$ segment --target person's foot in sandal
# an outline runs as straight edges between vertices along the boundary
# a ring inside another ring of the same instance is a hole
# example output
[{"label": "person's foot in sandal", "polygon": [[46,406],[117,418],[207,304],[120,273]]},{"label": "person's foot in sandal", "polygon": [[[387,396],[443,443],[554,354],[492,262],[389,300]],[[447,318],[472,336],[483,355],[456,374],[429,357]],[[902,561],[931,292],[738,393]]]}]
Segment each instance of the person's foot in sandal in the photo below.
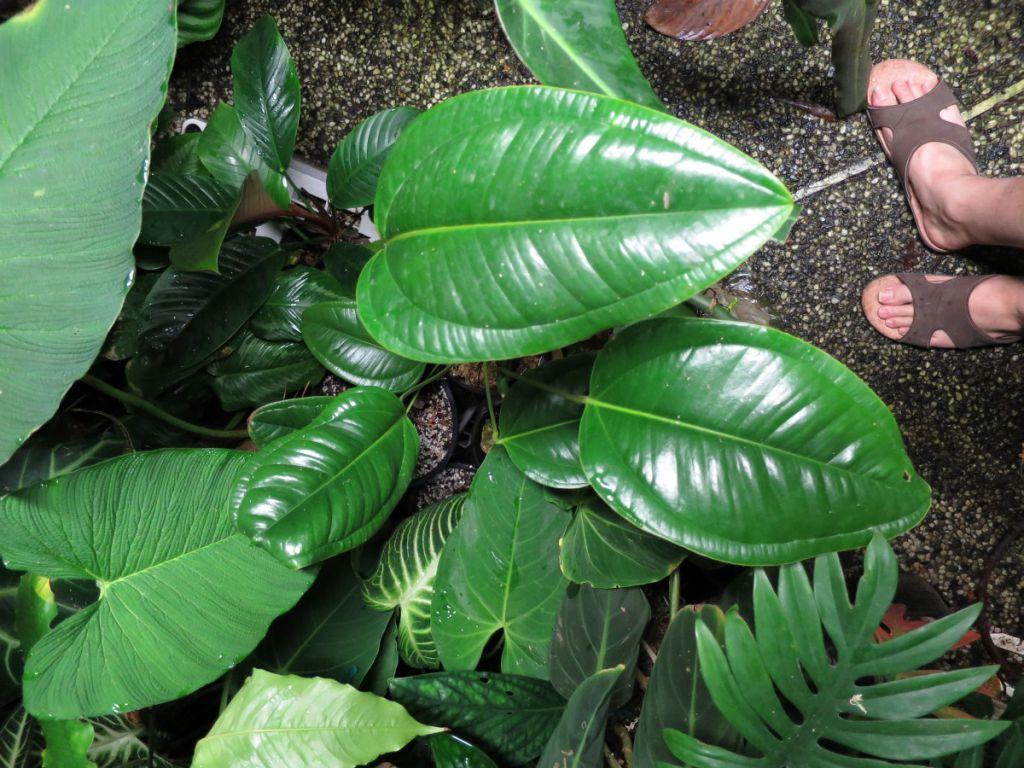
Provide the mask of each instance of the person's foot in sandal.
[{"label": "person's foot in sandal", "polygon": [[862,306],[867,319],[875,330],[889,339],[921,347],[940,348],[964,348],[1009,343],[1021,340],[1024,327],[1024,280],[1007,276],[956,277],[913,274],[890,274],[876,279],[867,286],[862,295]]}]

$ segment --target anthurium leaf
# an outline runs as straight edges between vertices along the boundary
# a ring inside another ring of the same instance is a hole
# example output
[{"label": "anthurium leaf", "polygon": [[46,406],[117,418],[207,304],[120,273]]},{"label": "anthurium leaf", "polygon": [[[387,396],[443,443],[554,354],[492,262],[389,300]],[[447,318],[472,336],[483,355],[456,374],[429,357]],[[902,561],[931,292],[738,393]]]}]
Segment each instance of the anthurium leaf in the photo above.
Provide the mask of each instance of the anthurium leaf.
[{"label": "anthurium leaf", "polygon": [[330,161],[327,180],[327,189],[330,202],[335,209],[369,206],[373,203],[379,176],[385,160],[392,147],[406,126],[421,113],[418,109],[408,106],[402,106],[381,111],[358,124],[337,147]]},{"label": "anthurium leaf", "polygon": [[196,746],[192,768],[302,768],[314,763],[342,768],[351,768],[370,763],[381,754],[399,750],[414,738],[435,733],[442,729],[420,724],[400,705],[333,680],[278,675],[256,669],[207,734]]},{"label": "anthurium leaf", "polygon": [[361,545],[378,530],[409,485],[418,452],[418,436],[399,399],[381,389],[360,387],[349,390],[335,398],[313,423],[277,440],[253,456],[239,478],[232,502],[238,528],[283,562],[298,569]]},{"label": "anthurium leaf", "polygon": [[261,156],[270,168],[280,174],[286,173],[294,152],[301,108],[300,83],[296,67],[273,18],[267,14],[257,21],[252,30],[240,39],[234,49],[231,60],[234,95],[238,116],[244,129],[252,138]]},{"label": "anthurium leaf", "polygon": [[211,385],[225,410],[233,411],[252,406],[259,406],[286,396],[290,392],[301,392],[319,383],[325,372],[302,343],[266,341],[244,329],[235,351],[226,358],[213,363],[206,369],[214,378]]},{"label": "anthurium leaf", "polygon": [[141,201],[150,145],[150,128],[162,105],[175,48],[174,6],[142,0],[113,0],[101,3],[66,3],[43,0],[0,26],[0,91],[3,95],[3,125],[0,135],[0,460],[4,462],[36,428],[53,415],[67,390],[91,366],[131,284],[134,261],[131,249],[139,233]]},{"label": "anthurium leaf", "polygon": [[246,455],[226,450],[182,449],[125,455],[0,499],[0,523],[5,531],[0,550],[10,567],[56,578],[89,579],[101,583],[98,601],[62,622],[32,648],[26,663],[24,689],[26,709],[39,717],[63,719],[137,709],[177,698],[215,679],[255,647],[274,617],[290,608],[309,585],[311,576],[286,569],[233,528],[227,501]]},{"label": "anthurium leaf", "polygon": [[301,266],[281,273],[278,277],[273,293],[252,319],[250,326],[252,331],[263,338],[274,341],[302,341],[300,324],[303,313],[314,304],[343,297],[342,288],[330,274],[313,268]]},{"label": "anthurium leaf", "polygon": [[676,118],[616,99],[543,87],[521,87],[480,91],[458,96],[426,112],[403,133],[388,159],[377,190],[376,222],[387,244],[365,267],[358,285],[359,312],[367,329],[384,347],[407,357],[432,362],[495,360],[543,352],[586,338],[604,328],[631,323],[672,307],[727,274],[788,223],[795,206],[786,188],[759,164],[727,144]]},{"label": "anthurium leaf", "polygon": [[198,145],[200,137],[200,132],[188,132],[181,134],[176,134],[159,139],[154,143],[151,160],[151,174],[161,173],[192,174],[208,174],[198,157]]},{"label": "anthurium leaf", "polygon": [[392,391],[402,391],[414,385],[423,375],[426,364],[404,358],[381,347],[367,332],[360,320],[355,301],[347,299],[314,304],[303,313],[301,327],[303,339],[314,356],[334,374],[355,384],[380,387]]},{"label": "anthurium leaf", "polygon": [[363,587],[365,602],[381,612],[399,608],[399,647],[402,659],[407,665],[422,669],[438,668],[440,662],[430,628],[431,605],[437,568],[445,542],[462,517],[465,495],[458,495],[420,510],[402,522],[390,536],[375,572]]},{"label": "anthurium leaf", "polygon": [[138,353],[140,332],[139,323],[142,309],[149,294],[159,278],[159,272],[136,271],[135,280],[126,298],[121,311],[105,342],[102,355],[107,359],[117,361],[130,359]]},{"label": "anthurium leaf", "polygon": [[330,559],[320,571],[313,586],[291,610],[275,621],[258,651],[260,665],[278,674],[329,677],[343,683],[360,685],[378,655],[383,635],[391,618],[390,614],[373,610],[363,603],[361,592],[362,583],[353,570],[348,557]]},{"label": "anthurium leaf", "polygon": [[497,768],[496,764],[482,751],[468,742],[450,733],[433,735],[429,740],[431,752],[436,768]]},{"label": "anthurium leaf", "polygon": [[383,696],[387,694],[389,681],[393,678],[396,673],[400,659],[397,638],[398,633],[397,622],[392,614],[382,638],[378,655],[360,685],[360,689]]},{"label": "anthurium leaf", "polygon": [[614,0],[496,0],[495,4],[505,33],[519,57],[542,84],[608,95],[657,109],[664,107],[639,69],[625,36]]},{"label": "anthurium leaf", "polygon": [[627,673],[620,676],[611,700],[616,707],[625,704],[632,696],[633,680],[640,640],[650,618],[650,607],[642,591],[637,588],[606,590],[581,585],[569,588],[559,609],[550,651],[550,680],[557,691],[568,699],[587,678],[609,667],[621,665]]},{"label": "anthurium leaf", "polygon": [[177,13],[178,33],[178,46],[181,47],[190,43],[206,41],[212,39],[220,28],[224,12],[225,0],[179,0]]},{"label": "anthurium leaf", "polygon": [[567,768],[600,768],[603,761],[602,751],[608,708],[615,692],[620,689],[620,679],[625,669],[620,665],[594,673],[581,683],[572,695],[538,762],[538,766],[557,766]]},{"label": "anthurium leaf", "polygon": [[714,39],[742,28],[753,22],[764,10],[771,0],[732,0],[726,3],[715,0],[656,0],[645,15],[645,20],[655,29],[663,34],[683,40],[692,41]]},{"label": "anthurium leaf", "polygon": [[279,438],[309,424],[324,410],[333,399],[331,396],[311,396],[280,401],[265,405],[253,411],[248,420],[248,429],[250,437],[258,446],[262,447]]},{"label": "anthurium leaf", "polygon": [[914,472],[891,412],[863,382],[839,362],[810,345],[775,329],[740,323],[666,317],[626,329],[599,354],[580,430],[581,460],[593,487],[618,514],[641,528],[715,560],[744,564],[777,564],[865,544],[876,530],[893,537],[919,523],[930,505],[930,487]]},{"label": "anthurium leaf", "polygon": [[341,288],[343,295],[348,298],[355,299],[358,278],[366,264],[373,255],[367,247],[349,243],[340,242],[332,245],[323,257],[324,268],[328,274],[335,278]]},{"label": "anthurium leaf", "polygon": [[718,607],[708,605],[695,608],[686,607],[674,616],[663,639],[650,677],[634,739],[634,768],[657,768],[662,764],[675,764],[675,758],[665,742],[663,735],[666,728],[680,730],[701,741],[734,749],[740,744],[739,736],[712,701],[701,675],[695,636],[697,620],[703,621],[720,643],[724,642],[725,616]]},{"label": "anthurium leaf", "polygon": [[443,548],[436,578],[432,606],[431,631],[445,669],[474,669],[488,640],[496,631],[504,632],[501,671],[548,678],[548,653],[556,614],[567,584],[558,567],[558,541],[570,519],[567,512],[548,498],[544,489],[520,473],[501,447],[492,448],[473,480],[461,520]]},{"label": "anthurium leaf", "polygon": [[809,47],[818,43],[818,21],[800,6],[796,0],[783,0],[783,9],[785,19],[793,31],[798,41],[805,47]]},{"label": "anthurium leaf", "polygon": [[143,199],[143,219],[139,241],[153,245],[172,246],[195,236],[208,229],[226,216],[232,215],[237,201],[237,193],[223,186],[206,172],[159,171],[152,174],[148,179]]},{"label": "anthurium leaf", "polygon": [[578,507],[570,524],[560,543],[560,566],[563,573],[570,581],[589,584],[602,589],[636,586],[652,583],[667,577],[679,564],[686,552],[673,544],[636,528],[596,499],[589,499]]},{"label": "anthurium leaf", "polygon": [[545,681],[523,676],[470,671],[436,673],[393,679],[389,688],[391,697],[403,705],[420,720],[449,728],[457,734],[466,737],[503,763],[519,766],[529,763],[540,754],[565,706],[565,700]]},{"label": "anthurium leaf", "polygon": [[265,238],[237,237],[225,243],[220,256],[220,273],[194,272],[170,268],[161,275],[147,297],[140,313],[140,353],[130,361],[127,371],[129,382],[144,393],[157,394],[199,370],[215,352],[227,343],[272,293],[275,278],[288,256],[272,241]]}]

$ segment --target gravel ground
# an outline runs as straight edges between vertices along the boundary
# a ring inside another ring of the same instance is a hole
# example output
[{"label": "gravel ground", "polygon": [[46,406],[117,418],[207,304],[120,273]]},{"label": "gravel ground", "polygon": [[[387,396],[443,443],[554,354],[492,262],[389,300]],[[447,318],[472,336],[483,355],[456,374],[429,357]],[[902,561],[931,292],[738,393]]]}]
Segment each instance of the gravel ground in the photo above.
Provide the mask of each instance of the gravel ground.
[{"label": "gravel ground", "polygon": [[[919,471],[934,487],[934,509],[924,524],[897,542],[904,566],[932,582],[952,606],[966,605],[985,556],[999,538],[1024,511],[1022,465],[1024,361],[1020,345],[962,354],[924,351],[886,342],[866,325],[857,305],[861,287],[877,274],[897,270],[952,272],[999,271],[1024,274],[1020,253],[983,249],[948,255],[930,254],[917,238],[895,174],[885,163],[810,195],[808,186],[877,155],[878,149],[862,117],[828,123],[794,106],[791,101],[829,103],[831,93],[826,46],[805,52],[792,40],[777,3],[751,27],[720,41],[687,44],[663,38],[641,21],[649,0],[619,0],[623,22],[640,64],[672,111],[730,141],[761,160],[801,195],[805,208],[788,244],[768,246],[750,260],[748,280],[784,327],[831,352],[867,380],[895,412]],[[322,164],[354,123],[382,108],[404,103],[425,107],[464,90],[530,81],[503,37],[489,4],[480,0],[232,0],[221,36],[211,43],[193,46],[182,53],[171,92],[178,108],[196,115],[231,93],[228,63],[230,46],[261,13],[273,13],[293,51],[303,80],[305,107],[298,151]],[[940,72],[970,107],[1024,79],[1024,3],[1017,0],[914,0],[882,3],[873,49],[875,58],[901,57],[919,59]],[[1024,98],[1016,97],[972,120],[984,173],[1019,174],[1024,157]],[[993,581],[993,616],[996,627],[1021,635],[1024,546],[1019,545]]]}]

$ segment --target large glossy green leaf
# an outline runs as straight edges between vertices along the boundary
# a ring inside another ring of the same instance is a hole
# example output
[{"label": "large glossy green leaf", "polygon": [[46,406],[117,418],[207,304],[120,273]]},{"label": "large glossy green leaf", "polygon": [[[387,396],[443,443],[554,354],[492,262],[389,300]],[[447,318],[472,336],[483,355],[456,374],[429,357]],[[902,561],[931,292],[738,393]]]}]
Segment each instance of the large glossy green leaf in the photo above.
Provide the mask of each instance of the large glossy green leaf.
[{"label": "large glossy green leaf", "polygon": [[538,766],[549,766],[561,768],[601,768],[603,761],[602,751],[608,708],[624,671],[622,665],[597,672],[585,680],[573,693],[563,713],[538,762]]},{"label": "large glossy green leaf", "polygon": [[226,216],[232,215],[237,203],[237,194],[221,185],[207,173],[186,173],[178,171],[157,171],[148,179],[143,199],[143,212],[142,227],[139,238],[140,242],[153,245],[173,246],[208,229]]},{"label": "large glossy green leaf", "polygon": [[363,603],[361,592],[362,584],[347,557],[331,559],[320,571],[313,586],[291,610],[275,621],[258,651],[260,665],[275,673],[328,677],[343,683],[359,686],[378,655],[385,630],[391,618],[390,614],[373,610]]},{"label": "large glossy green leaf", "polygon": [[368,671],[359,689],[375,693],[380,696],[385,696],[387,693],[389,681],[395,676],[400,659],[397,638],[398,634],[397,623],[393,613],[383,635],[378,655]]},{"label": "large glossy green leaf", "polygon": [[399,644],[402,660],[414,668],[438,668],[440,661],[430,628],[431,606],[437,569],[445,542],[462,517],[465,495],[459,495],[418,511],[399,525],[388,540],[376,570],[366,583],[363,592],[366,602],[378,610],[388,611],[399,608]]},{"label": "large glossy green leaf", "polygon": [[430,738],[431,755],[437,768],[497,768],[496,764],[482,751],[468,742],[452,734],[438,734]]},{"label": "large glossy green leaf", "polygon": [[204,41],[212,39],[220,28],[224,12],[225,0],[178,0],[177,22],[178,26],[178,46],[181,47],[190,43]]},{"label": "large glossy green leaf", "polygon": [[272,17],[267,14],[258,20],[251,31],[240,39],[233,52],[231,60],[234,95],[238,115],[244,129],[252,138],[265,162],[277,173],[285,174],[291,161],[295,145],[301,109],[300,83],[296,67]]},{"label": "large glossy green leaf", "polygon": [[249,416],[248,429],[250,437],[261,448],[276,439],[308,425],[324,410],[333,399],[331,396],[311,396],[302,398],[296,398],[268,404],[257,409]]},{"label": "large glossy green leaf", "polygon": [[560,606],[550,650],[550,680],[557,691],[567,698],[589,677],[611,667],[621,665],[625,670],[613,692],[612,701],[615,706],[624,704],[632,697],[634,673],[640,641],[650,617],[650,607],[642,591],[636,588],[607,590],[582,585],[569,589]]},{"label": "large glossy green leaf", "polygon": [[462,520],[446,542],[437,571],[432,606],[431,631],[445,669],[474,669],[489,638],[497,631],[504,632],[501,670],[545,679],[548,674],[548,653],[556,614],[567,584],[558,567],[558,541],[570,519],[567,512],[548,498],[544,489],[519,472],[502,448],[493,448],[476,474],[467,499]]},{"label": "large glossy green leaf", "polygon": [[333,244],[323,257],[325,271],[333,277],[341,287],[342,293],[346,298],[355,299],[358,279],[363,269],[373,254],[370,249],[364,246],[350,243],[341,242]]},{"label": "large glossy green leaf", "polygon": [[914,471],[891,413],[866,384],[836,360],[812,346],[777,330],[748,324],[667,317],[629,328],[619,335],[598,357],[580,430],[581,458],[591,484],[614,510],[638,527],[714,559],[743,564],[777,564],[864,545],[877,530],[891,537],[918,524],[930,504],[930,488]]},{"label": "large glossy green leaf", "polygon": [[708,605],[698,608],[685,608],[674,616],[659,648],[657,658],[649,680],[634,738],[634,768],[657,768],[661,764],[674,763],[675,759],[662,737],[666,728],[680,730],[701,741],[734,749],[739,745],[739,736],[713,703],[701,675],[696,643],[695,630],[698,619],[711,629],[712,634],[720,643],[724,641],[725,616],[718,607]]},{"label": "large glossy green leaf", "polygon": [[613,96],[657,109],[665,109],[641,72],[627,42],[614,0],[496,0],[495,4],[504,30],[519,57],[543,84]]},{"label": "large glossy green leaf", "polygon": [[139,319],[141,352],[128,364],[127,377],[134,387],[150,395],[159,393],[203,367],[214,353],[230,340],[272,292],[275,278],[288,256],[272,241],[265,238],[237,237],[225,243],[220,258],[220,273],[192,272],[171,268],[163,273],[146,298]]},{"label": "large glossy green leaf", "polygon": [[[587,394],[594,355],[587,353],[553,361],[528,374],[513,387],[501,407],[499,440],[516,466],[535,482],[557,488],[585,487],[588,483],[579,459],[579,422],[583,412],[582,396]],[[574,398],[569,400],[561,393],[567,393]]]},{"label": "large glossy green leaf", "polygon": [[357,289],[360,313],[369,332],[388,349],[415,359],[438,362],[502,359],[548,351],[612,326],[630,323],[670,308],[732,271],[765,241],[788,227],[795,206],[786,188],[757,162],[707,133],[673,117],[613,98],[543,87],[518,87],[474,92],[453,98],[422,115],[403,133],[384,167],[376,200],[376,222],[387,244],[364,269]]},{"label": "large glossy green leaf", "polygon": [[61,623],[32,649],[25,666],[25,705],[30,712],[42,718],[70,718],[133,710],[179,697],[216,678],[255,647],[274,617],[288,609],[309,585],[311,576],[285,568],[234,529],[227,502],[246,455],[224,450],[187,449],[130,454],[0,499],[0,523],[4,531],[0,550],[10,567],[58,578],[94,580],[100,584],[100,599]]},{"label": "large glossy green leaf", "polygon": [[588,499],[576,509],[573,519],[560,543],[560,566],[564,575],[573,582],[584,583],[603,589],[638,586],[658,581],[668,576],[679,564],[686,552],[673,544],[637,528],[610,510],[597,499]]},{"label": "large glossy green leaf", "polygon": [[367,206],[373,203],[379,176],[387,155],[405,127],[421,113],[418,109],[408,106],[402,106],[381,111],[361,122],[337,147],[330,161],[327,180],[327,191],[332,206],[339,209]]},{"label": "large glossy green leaf", "polygon": [[370,763],[379,755],[400,749],[414,738],[442,730],[416,722],[400,705],[333,680],[276,675],[262,670],[256,670],[197,746],[192,768],[306,768],[312,765],[329,765],[335,768],[351,768]]},{"label": "large glossy green leaf", "polygon": [[452,729],[456,734],[465,736],[502,762],[519,766],[532,761],[540,754],[565,706],[565,701],[547,682],[527,677],[481,672],[466,671],[438,673],[395,679],[390,682],[390,694],[420,720]]},{"label": "large glossy green leaf", "polygon": [[351,549],[365,542],[379,529],[404,492],[411,479],[418,451],[418,436],[399,399],[381,389],[357,387],[336,397],[313,423],[278,440],[253,456],[240,476],[232,501],[238,528],[285,563],[298,569]]},{"label": "large glossy green leaf", "polygon": [[139,271],[122,307],[121,311],[105,342],[102,354],[104,358],[115,361],[128,360],[137,354],[139,347],[139,325],[142,308],[149,293],[155,285],[160,276],[160,272]]},{"label": "large glossy green leaf", "polygon": [[276,341],[302,341],[301,320],[305,311],[314,304],[343,298],[342,287],[330,274],[313,268],[300,266],[279,274],[273,294],[254,316],[250,326],[254,333],[266,339]]},{"label": "large glossy green leaf", "polygon": [[0,462],[4,462],[29,435],[53,414],[70,385],[90,368],[131,284],[134,261],[131,250],[140,229],[140,211],[150,144],[150,128],[163,102],[175,47],[174,6],[145,0],[106,0],[101,3],[70,3],[42,0],[0,26],[0,91],[3,95],[0,147]]},{"label": "large glossy green leaf", "polygon": [[244,329],[233,352],[225,359],[216,361],[206,369],[214,376],[212,386],[225,410],[232,411],[251,406],[258,406],[280,399],[290,393],[302,392],[318,383],[323,378],[324,370],[302,343],[266,341]]},{"label": "large glossy green leaf", "polygon": [[343,299],[313,305],[304,312],[302,319],[302,336],[313,355],[334,374],[355,384],[379,387],[393,391],[401,391],[414,385],[422,376],[425,369],[424,363],[406,359],[383,348],[369,335],[360,320],[355,301]]}]

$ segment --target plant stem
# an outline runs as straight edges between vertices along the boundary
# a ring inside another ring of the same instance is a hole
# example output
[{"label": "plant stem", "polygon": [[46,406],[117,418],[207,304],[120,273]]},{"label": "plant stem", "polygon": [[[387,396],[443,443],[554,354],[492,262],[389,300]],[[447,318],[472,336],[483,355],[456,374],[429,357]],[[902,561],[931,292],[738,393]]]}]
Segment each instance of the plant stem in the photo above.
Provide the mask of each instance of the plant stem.
[{"label": "plant stem", "polygon": [[728,320],[736,320],[730,311],[713,299],[708,298],[702,294],[698,294],[683,302],[688,306],[715,319]]},{"label": "plant stem", "polygon": [[401,393],[399,399],[404,400],[408,395],[417,393],[424,388],[428,386],[446,375],[452,366],[444,366],[424,380],[420,382]]},{"label": "plant stem", "polygon": [[205,437],[228,440],[245,439],[249,434],[244,430],[226,430],[214,429],[192,424],[176,417],[157,406],[140,397],[119,389],[101,380],[90,374],[86,374],[80,381],[102,393],[120,401],[181,430]]},{"label": "plant stem", "polygon": [[493,444],[497,444],[499,440],[499,431],[492,400],[492,395],[489,374],[490,363],[485,361],[482,365],[482,369],[486,402],[492,429],[492,440]]},{"label": "plant stem", "polygon": [[287,213],[288,215],[305,220],[315,225],[327,234],[338,234],[338,228],[335,222],[328,218],[293,203]]},{"label": "plant stem", "polygon": [[499,365],[498,368],[501,373],[525,384],[536,388],[559,396],[568,401],[583,404],[587,403],[587,397],[569,392],[525,376],[518,374],[504,366]]},{"label": "plant stem", "polygon": [[670,576],[669,586],[670,620],[680,611],[680,579],[679,570],[677,567]]}]

